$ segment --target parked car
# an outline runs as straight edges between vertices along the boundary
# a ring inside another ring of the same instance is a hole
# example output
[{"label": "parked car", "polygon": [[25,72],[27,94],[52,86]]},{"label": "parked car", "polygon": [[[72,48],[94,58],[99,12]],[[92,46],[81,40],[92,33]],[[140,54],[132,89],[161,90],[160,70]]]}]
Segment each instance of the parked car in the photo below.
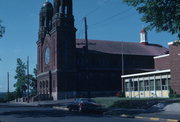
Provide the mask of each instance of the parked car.
[{"label": "parked car", "polygon": [[88,98],[78,98],[80,99],[76,99],[66,107],[70,110],[68,111],[72,111],[87,112],[103,112],[105,109],[102,105],[98,104],[93,100]]}]

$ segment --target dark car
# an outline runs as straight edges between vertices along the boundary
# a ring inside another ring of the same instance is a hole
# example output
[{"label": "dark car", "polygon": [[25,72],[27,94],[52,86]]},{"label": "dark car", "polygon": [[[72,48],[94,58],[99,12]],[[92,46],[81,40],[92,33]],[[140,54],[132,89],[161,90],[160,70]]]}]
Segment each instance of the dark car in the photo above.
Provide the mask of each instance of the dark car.
[{"label": "dark car", "polygon": [[70,110],[68,111],[72,111],[87,112],[103,112],[104,108],[102,105],[98,104],[93,100],[88,98],[78,98],[80,99],[76,99],[66,107]]}]

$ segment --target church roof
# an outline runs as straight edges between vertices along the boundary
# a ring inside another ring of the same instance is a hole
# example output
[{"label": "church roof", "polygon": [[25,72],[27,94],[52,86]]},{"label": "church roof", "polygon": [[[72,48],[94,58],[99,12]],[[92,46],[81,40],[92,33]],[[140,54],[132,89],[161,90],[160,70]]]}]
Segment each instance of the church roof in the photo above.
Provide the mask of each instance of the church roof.
[{"label": "church roof", "polygon": [[[128,42],[114,41],[96,40],[88,40],[89,44],[89,45],[88,49],[91,50],[105,53],[114,54],[120,54],[137,55],[141,55],[156,56],[166,54],[168,53],[168,49],[160,45],[154,44],[143,44],[136,42]],[[83,48],[84,44],[85,46],[85,41],[82,39],[77,39],[76,42],[77,43],[76,48]]]}]

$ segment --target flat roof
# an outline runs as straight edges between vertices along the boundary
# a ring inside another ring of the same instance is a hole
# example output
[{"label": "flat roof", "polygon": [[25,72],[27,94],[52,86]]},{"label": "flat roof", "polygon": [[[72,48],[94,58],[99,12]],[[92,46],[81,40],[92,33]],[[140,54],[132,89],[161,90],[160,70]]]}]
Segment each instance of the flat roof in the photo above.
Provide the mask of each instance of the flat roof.
[{"label": "flat roof", "polygon": [[134,74],[126,75],[122,75],[121,78],[125,78],[139,76],[148,75],[155,74],[166,73],[172,71],[169,69],[165,70],[159,70],[151,72],[147,72]]}]

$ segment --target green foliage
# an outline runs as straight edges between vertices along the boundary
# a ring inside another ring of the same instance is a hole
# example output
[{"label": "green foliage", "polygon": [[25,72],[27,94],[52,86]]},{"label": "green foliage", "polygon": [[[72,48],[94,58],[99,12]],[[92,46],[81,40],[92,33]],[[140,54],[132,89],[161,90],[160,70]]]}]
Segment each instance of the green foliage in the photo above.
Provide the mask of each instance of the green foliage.
[{"label": "green foliage", "polygon": [[170,90],[169,94],[170,98],[180,98],[180,95],[178,94],[176,94],[176,91],[175,93],[171,87],[170,86]]},{"label": "green foliage", "polygon": [[10,101],[11,101],[15,99],[15,93],[13,92],[9,92],[8,94],[7,92],[5,99],[4,97],[4,101],[7,101],[5,102]]},{"label": "green foliage", "polygon": [[0,98],[0,103],[4,103],[6,101],[2,98]]},{"label": "green foliage", "polygon": [[34,75],[29,75],[30,89],[30,94],[33,95],[33,96],[37,94],[37,82],[36,77],[32,76]]},{"label": "green foliage", "polygon": [[5,27],[1,25],[2,21],[0,19],[0,38],[4,36],[3,35],[5,32]]},{"label": "green foliage", "polygon": [[37,69],[35,67],[33,71],[34,75],[31,79],[31,81],[32,81],[30,85],[31,87],[31,93],[32,95],[36,95],[37,93]]},{"label": "green foliage", "polygon": [[18,81],[14,84],[14,86],[16,89],[15,90],[15,94],[16,98],[19,98],[23,96],[23,94],[24,96],[27,89],[26,84],[27,86],[26,73],[26,66],[24,62],[19,58],[17,60],[16,74],[14,78]]},{"label": "green foliage", "polygon": [[143,98],[145,99],[141,98],[140,99],[138,98],[131,99],[129,98],[110,97],[105,97],[103,98],[94,98],[95,101],[99,104],[101,104],[107,107],[112,108],[110,107],[115,108],[126,108],[141,109],[145,109],[149,108],[155,104],[161,102],[168,100],[169,99],[161,98],[163,99],[159,98]]},{"label": "green foliage", "polygon": [[98,98],[94,98],[95,101],[99,104],[105,105],[107,107],[111,107],[115,102],[123,100],[127,100],[130,98],[126,98],[114,97],[100,97]]},{"label": "green foliage", "polygon": [[37,72],[36,69],[34,69],[35,77],[34,76],[30,74],[28,75],[26,74],[26,70],[27,68],[25,63],[19,58],[17,60],[16,74],[14,78],[17,80],[15,84],[14,83],[15,91],[15,96],[16,98],[20,98],[24,96],[26,96],[28,88],[28,84],[29,85],[30,93],[31,95],[35,95],[36,93],[36,85],[37,87],[36,82],[37,82],[36,77]]},{"label": "green foliage", "polygon": [[173,45],[176,46],[180,45],[180,40],[177,40],[173,42]]},{"label": "green foliage", "polygon": [[149,23],[148,27],[146,28],[151,30],[151,29],[155,28],[157,32],[163,31],[167,31],[171,33],[172,34],[178,34],[179,39],[180,37],[180,1],[178,0],[122,0],[126,3],[130,6],[131,6],[135,7],[137,11],[141,14],[143,14],[142,19],[143,22]]}]

